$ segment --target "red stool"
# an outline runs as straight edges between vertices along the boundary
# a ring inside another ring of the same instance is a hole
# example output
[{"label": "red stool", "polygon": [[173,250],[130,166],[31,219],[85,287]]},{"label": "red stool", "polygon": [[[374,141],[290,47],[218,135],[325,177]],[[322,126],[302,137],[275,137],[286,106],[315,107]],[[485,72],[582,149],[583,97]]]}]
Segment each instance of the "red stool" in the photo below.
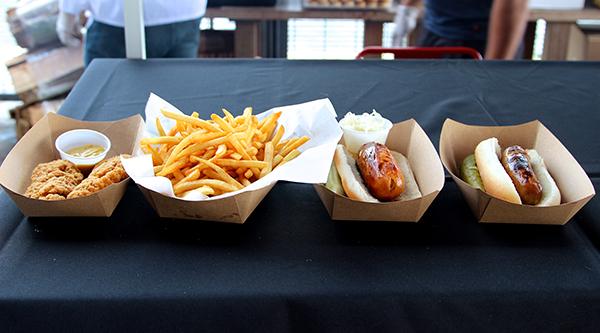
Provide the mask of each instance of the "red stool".
[{"label": "red stool", "polygon": [[417,47],[395,48],[373,47],[365,47],[356,57],[356,59],[361,59],[369,55],[378,55],[380,56],[385,53],[390,53],[394,55],[395,59],[435,59],[442,58],[446,56],[464,56],[476,60],[481,60],[483,59],[480,53],[474,49],[466,47]]}]

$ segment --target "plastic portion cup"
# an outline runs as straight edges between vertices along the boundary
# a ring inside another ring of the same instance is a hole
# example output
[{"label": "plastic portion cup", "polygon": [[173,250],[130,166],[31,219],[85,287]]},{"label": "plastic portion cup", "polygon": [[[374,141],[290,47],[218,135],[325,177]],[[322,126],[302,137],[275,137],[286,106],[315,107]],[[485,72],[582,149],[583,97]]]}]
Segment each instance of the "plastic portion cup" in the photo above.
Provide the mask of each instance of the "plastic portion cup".
[{"label": "plastic portion cup", "polygon": [[370,142],[375,142],[385,144],[388,136],[389,132],[393,125],[388,119],[384,119],[384,125],[382,129],[374,131],[359,131],[352,128],[344,125],[340,123],[343,133],[344,144],[347,149],[353,154],[357,154],[363,144]]},{"label": "plastic portion cup", "polygon": [[[78,129],[74,130],[68,131],[58,137],[55,142],[55,147],[59,152],[61,159],[67,160],[78,166],[93,166],[105,158],[111,147],[111,141],[103,134],[94,130],[82,129]],[[99,155],[92,157],[78,157],[68,154],[67,151],[74,148],[89,144],[103,147],[104,151]]]}]

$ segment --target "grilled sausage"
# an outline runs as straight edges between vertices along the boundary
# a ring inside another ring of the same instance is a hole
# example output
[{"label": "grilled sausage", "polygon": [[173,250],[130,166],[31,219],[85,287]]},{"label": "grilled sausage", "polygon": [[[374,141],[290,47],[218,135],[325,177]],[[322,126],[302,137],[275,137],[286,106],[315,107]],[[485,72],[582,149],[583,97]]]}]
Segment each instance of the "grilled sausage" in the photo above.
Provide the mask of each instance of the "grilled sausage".
[{"label": "grilled sausage", "polygon": [[542,187],[535,174],[531,165],[528,154],[522,147],[516,145],[506,148],[503,153],[501,160],[505,170],[509,175],[523,203],[530,205],[536,205],[541,201],[542,195]]},{"label": "grilled sausage", "polygon": [[361,175],[369,191],[373,196],[381,201],[390,201],[402,194],[405,188],[405,184],[404,177],[396,161],[387,147],[381,144],[373,142],[369,142],[362,146],[358,154],[357,164]]}]

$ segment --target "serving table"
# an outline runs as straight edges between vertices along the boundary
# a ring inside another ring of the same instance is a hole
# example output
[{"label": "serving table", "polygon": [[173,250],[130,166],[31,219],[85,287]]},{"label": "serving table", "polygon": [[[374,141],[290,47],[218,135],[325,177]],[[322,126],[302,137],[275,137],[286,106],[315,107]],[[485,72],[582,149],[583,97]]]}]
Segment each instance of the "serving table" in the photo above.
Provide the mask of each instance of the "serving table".
[{"label": "serving table", "polygon": [[[420,223],[332,222],[311,185],[279,182],[243,225],[159,218],[133,183],[111,218],[24,218],[5,193],[0,195],[0,331],[237,331],[593,331],[600,326],[600,201],[596,196],[565,226],[478,224],[449,176],[443,189]],[[596,63],[532,62],[494,62],[458,60],[415,61],[159,60],[94,60],[67,99],[59,113],[83,120],[114,120],[143,112],[149,93],[154,92],[187,113],[198,111],[203,118],[224,107],[238,115],[246,105],[258,110],[328,97],[340,115],[376,110],[394,122],[415,118],[437,146],[442,124],[447,117],[469,124],[508,125],[539,119],[562,141],[588,173],[597,191],[600,187],[599,93],[600,66]]]}]

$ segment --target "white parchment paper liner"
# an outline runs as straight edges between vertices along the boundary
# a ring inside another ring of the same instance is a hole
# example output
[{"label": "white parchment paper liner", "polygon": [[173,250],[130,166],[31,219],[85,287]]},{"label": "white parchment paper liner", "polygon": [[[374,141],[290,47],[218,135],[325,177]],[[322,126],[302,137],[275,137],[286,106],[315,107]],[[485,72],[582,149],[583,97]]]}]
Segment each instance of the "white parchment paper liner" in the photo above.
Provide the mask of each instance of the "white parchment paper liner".
[{"label": "white parchment paper liner", "polygon": [[[342,134],[336,119],[337,115],[333,106],[329,99],[321,99],[299,104],[273,108],[256,115],[260,120],[273,112],[281,111],[279,122],[285,129],[284,139],[294,136],[309,136],[310,140],[298,149],[302,152],[298,157],[287,163],[274,169],[271,173],[239,191],[232,192],[209,198],[201,196],[186,196],[185,200],[193,201],[206,200],[213,200],[235,195],[242,192],[263,188],[279,180],[301,183],[309,183],[313,184],[326,182],[336,145],[341,138]],[[154,175],[152,160],[150,155],[144,155],[140,149],[136,149],[136,156],[122,160],[125,169],[129,175],[138,185],[170,197],[175,197],[171,183],[166,177],[158,177]],[[158,117],[166,131],[175,125],[175,121],[162,116],[161,109],[165,109],[172,112],[183,113],[175,107],[156,95],[152,93],[147,102],[145,110],[145,119],[146,137],[158,136],[154,121]],[[240,112],[235,110],[230,110],[234,115]],[[214,113],[220,114],[218,109]]]}]

